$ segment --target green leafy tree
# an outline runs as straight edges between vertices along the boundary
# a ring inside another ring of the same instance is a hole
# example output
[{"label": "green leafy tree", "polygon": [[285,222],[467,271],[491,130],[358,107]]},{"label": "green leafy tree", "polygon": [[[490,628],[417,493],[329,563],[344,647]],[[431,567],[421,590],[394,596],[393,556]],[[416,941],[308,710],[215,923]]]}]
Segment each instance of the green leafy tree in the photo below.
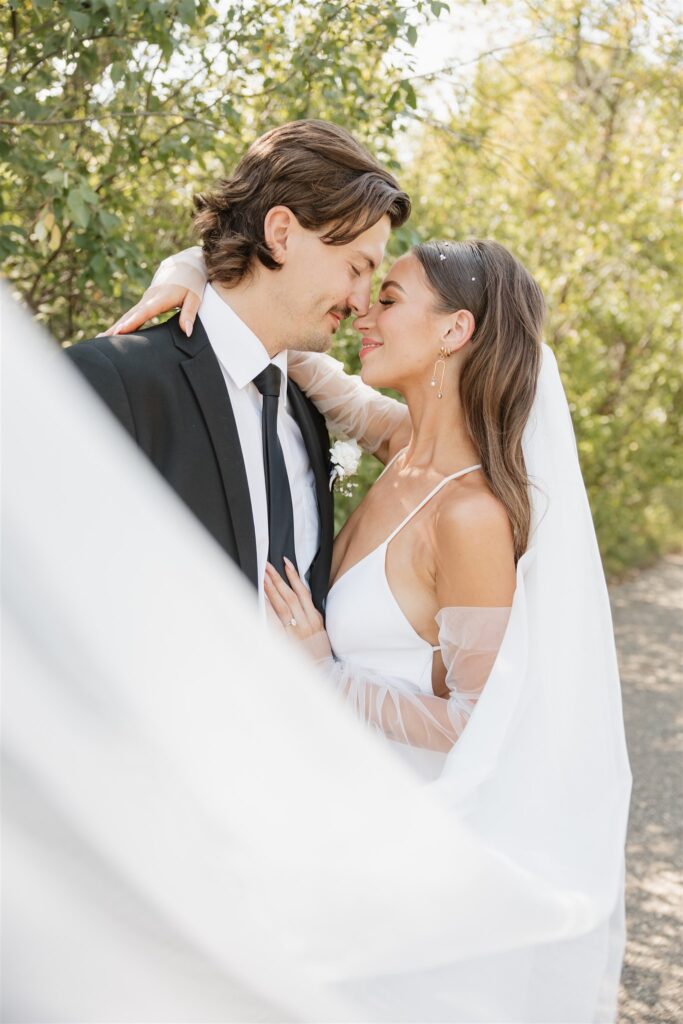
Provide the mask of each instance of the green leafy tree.
[{"label": "green leafy tree", "polygon": [[215,5],[202,0],[72,0],[57,5],[47,0],[11,0],[3,18],[4,76],[0,90],[0,252],[6,274],[60,341],[73,341],[99,331],[140,294],[159,258],[190,242],[191,194],[231,168],[249,143],[269,127],[290,119],[317,115],[348,126],[382,158],[391,161],[391,137],[401,110],[416,97],[406,74],[419,23],[445,6],[438,3],[283,0]]},{"label": "green leafy tree", "polygon": [[[388,164],[397,168],[415,200],[415,216],[390,242],[390,259],[422,237],[493,236],[519,255],[539,279],[549,300],[548,340],[558,355],[572,411],[584,473],[607,569],[616,574],[682,542],[680,346],[682,241],[680,209],[682,41],[670,9],[660,0],[554,0],[542,5],[494,0],[485,7],[488,17],[519,28],[519,36],[473,61],[469,55],[425,79],[415,77],[411,54],[423,24],[449,10],[440,2],[340,0],[267,0],[217,5],[201,0],[32,0],[11,0],[2,20],[4,75],[0,88],[0,249],[5,273],[59,340],[69,343],[97,332],[137,298],[160,258],[190,243],[191,195],[230,168],[253,139],[271,126],[296,117],[320,116],[347,126]],[[376,476],[377,462],[365,458],[353,494],[336,502],[339,525]],[[346,330],[334,346],[351,370],[358,370],[357,340]],[[428,103],[433,81],[447,92],[449,112],[435,116]],[[457,9],[485,10],[476,0]]]},{"label": "green leafy tree", "polygon": [[[605,563],[613,574],[649,561],[661,551],[681,544],[681,347],[680,340],[683,246],[679,205],[682,159],[679,95],[682,86],[681,37],[665,9],[634,0],[624,3],[555,0],[539,7],[525,3],[518,42],[483,56],[471,70],[456,65],[439,76],[450,84],[452,103],[449,117],[421,116],[416,133],[416,155],[403,179],[419,201],[413,218],[424,237],[492,236],[515,251],[537,277],[548,299],[547,340],[558,356],[573,416],[583,469]],[[501,17],[519,16],[519,7],[501,2],[488,7]]]}]

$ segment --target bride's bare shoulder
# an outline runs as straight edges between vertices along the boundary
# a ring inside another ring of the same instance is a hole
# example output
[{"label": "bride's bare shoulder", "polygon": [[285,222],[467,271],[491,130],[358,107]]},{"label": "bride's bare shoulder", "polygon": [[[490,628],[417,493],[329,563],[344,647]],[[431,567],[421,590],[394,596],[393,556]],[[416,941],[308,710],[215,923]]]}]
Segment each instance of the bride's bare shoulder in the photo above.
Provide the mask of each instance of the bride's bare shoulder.
[{"label": "bride's bare shoulder", "polygon": [[514,539],[511,525],[505,506],[487,487],[473,486],[454,490],[439,503],[435,520],[435,535],[438,595],[441,604],[502,606],[510,603],[515,583]]},{"label": "bride's bare shoulder", "polygon": [[507,540],[511,543],[513,538],[511,524],[504,504],[497,496],[493,494],[483,481],[471,480],[466,487],[454,488],[444,487],[442,501],[437,505],[435,526],[441,540],[451,539],[455,543],[465,539],[469,543],[476,539],[503,542]]}]

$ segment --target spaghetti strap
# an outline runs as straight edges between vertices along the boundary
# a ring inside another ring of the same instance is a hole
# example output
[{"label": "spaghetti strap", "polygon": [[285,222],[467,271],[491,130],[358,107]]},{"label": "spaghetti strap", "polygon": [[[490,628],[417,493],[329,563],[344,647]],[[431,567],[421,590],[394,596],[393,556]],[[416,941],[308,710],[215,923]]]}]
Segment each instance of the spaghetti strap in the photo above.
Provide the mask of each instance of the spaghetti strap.
[{"label": "spaghetti strap", "polygon": [[481,468],[481,463],[459,471],[446,477],[437,484],[427,495],[403,520],[384,542],[386,547],[404,527],[447,483],[468,473]]}]

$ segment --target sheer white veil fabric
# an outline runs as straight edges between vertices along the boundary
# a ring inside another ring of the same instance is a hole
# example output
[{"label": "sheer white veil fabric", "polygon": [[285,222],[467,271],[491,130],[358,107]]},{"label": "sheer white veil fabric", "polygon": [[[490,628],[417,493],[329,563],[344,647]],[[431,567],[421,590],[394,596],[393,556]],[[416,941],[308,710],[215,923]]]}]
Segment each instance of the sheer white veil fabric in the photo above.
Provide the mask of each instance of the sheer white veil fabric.
[{"label": "sheer white veil fabric", "polygon": [[254,599],[235,569],[140,455],[59,353],[3,290],[3,760],[3,1017],[18,1021],[302,1020],[612,1021],[620,965],[623,850],[629,787],[609,606],[566,404],[553,358],[545,351],[535,422],[525,443],[528,466],[548,497],[548,511],[536,514],[532,547],[521,561],[510,626],[484,694],[437,784],[421,785],[354,721],[298,652],[262,632]]},{"label": "sheer white veil fabric", "polygon": [[[518,563],[516,589],[506,632],[493,668],[465,730],[451,750],[432,792],[486,845],[546,882],[590,907],[591,926],[558,942],[528,943],[519,952],[466,961],[430,973],[433,991],[457,991],[458,1014],[448,1017],[448,996],[436,1012],[443,1021],[614,1021],[625,937],[624,908],[624,851],[631,783],[624,733],[620,686],[609,599],[590,509],[582,477],[571,417],[554,353],[544,344],[537,395],[523,441],[525,461],[532,484],[532,525],[528,550]],[[409,1005],[413,982],[394,977],[385,983]],[[458,868],[438,860],[444,873]],[[411,1007],[419,1020],[419,1003]]]}]

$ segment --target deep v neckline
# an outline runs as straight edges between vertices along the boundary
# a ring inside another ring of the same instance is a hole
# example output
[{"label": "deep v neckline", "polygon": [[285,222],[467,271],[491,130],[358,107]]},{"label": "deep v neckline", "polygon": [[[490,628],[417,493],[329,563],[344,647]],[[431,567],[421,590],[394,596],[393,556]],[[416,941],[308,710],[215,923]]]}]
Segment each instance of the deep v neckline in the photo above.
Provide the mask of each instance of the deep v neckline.
[{"label": "deep v neckline", "polygon": [[388,543],[386,539],[365,555],[359,561],[355,563],[340,576],[337,577],[330,587],[328,595],[351,573],[366,561]]},{"label": "deep v neckline", "polygon": [[[481,469],[481,464],[476,464],[444,477],[408,514],[390,534],[386,539],[372,549],[343,573],[335,578],[334,583],[329,587],[328,597],[341,581],[370,558],[383,548],[387,548],[389,544],[395,537],[422,508],[449,482],[477,469]],[[388,590],[399,608],[398,603],[390,587],[386,571],[386,549],[383,561],[383,572]],[[391,459],[382,472],[378,480],[384,475],[397,459],[406,449],[402,449]]]}]

